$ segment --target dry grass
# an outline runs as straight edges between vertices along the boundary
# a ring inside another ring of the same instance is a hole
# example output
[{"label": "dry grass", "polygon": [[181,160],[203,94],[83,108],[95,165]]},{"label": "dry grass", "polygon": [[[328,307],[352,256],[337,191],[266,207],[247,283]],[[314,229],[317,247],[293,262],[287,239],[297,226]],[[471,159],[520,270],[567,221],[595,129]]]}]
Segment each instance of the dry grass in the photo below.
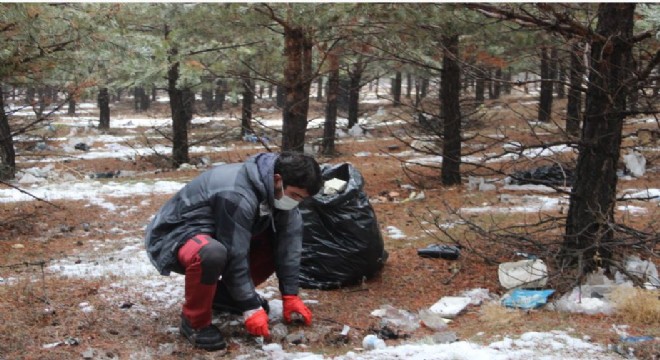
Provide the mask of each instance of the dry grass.
[{"label": "dry grass", "polygon": [[660,296],[657,290],[649,290],[637,288],[620,288],[616,289],[610,296],[616,309],[616,315],[621,322],[628,323],[639,323],[654,326],[657,333],[655,336],[660,336],[660,306]]}]

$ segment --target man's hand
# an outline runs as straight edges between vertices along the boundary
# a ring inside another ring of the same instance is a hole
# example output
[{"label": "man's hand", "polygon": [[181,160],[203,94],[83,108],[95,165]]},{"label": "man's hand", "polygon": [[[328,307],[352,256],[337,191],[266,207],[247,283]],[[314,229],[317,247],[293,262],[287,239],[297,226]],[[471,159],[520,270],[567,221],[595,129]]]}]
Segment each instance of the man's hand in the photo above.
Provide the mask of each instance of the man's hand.
[{"label": "man's hand", "polygon": [[296,295],[285,295],[282,297],[283,301],[283,317],[287,323],[292,323],[292,314],[297,313],[301,315],[306,325],[311,325],[312,319],[312,314],[310,310],[306,307],[300,298]]},{"label": "man's hand", "polygon": [[245,325],[248,332],[249,333],[254,336],[262,336],[268,339],[270,336],[268,324],[269,319],[267,314],[264,309],[260,307],[260,308],[255,310],[251,310],[244,312]]}]

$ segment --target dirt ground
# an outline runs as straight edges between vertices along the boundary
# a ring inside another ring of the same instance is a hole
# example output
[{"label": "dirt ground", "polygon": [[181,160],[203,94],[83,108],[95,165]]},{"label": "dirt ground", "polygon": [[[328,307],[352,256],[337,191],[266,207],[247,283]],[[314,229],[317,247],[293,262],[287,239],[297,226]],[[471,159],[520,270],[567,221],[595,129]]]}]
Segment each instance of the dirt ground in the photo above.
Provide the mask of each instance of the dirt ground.
[{"label": "dirt ground", "polygon": [[[112,279],[75,279],[45,274],[40,264],[94,250],[94,240],[103,239],[109,249],[126,236],[142,237],[144,225],[170,195],[142,194],[111,200],[119,209],[150,200],[128,216],[119,216],[112,210],[89,205],[84,201],[33,201],[0,205],[0,277],[19,279],[13,284],[0,284],[0,359],[64,359],[84,357],[86,349],[93,348],[94,359],[133,359],[146,348],[153,348],[152,357],[162,359],[190,359],[231,358],[243,354],[258,356],[258,344],[245,333],[241,326],[229,326],[222,329],[230,340],[228,351],[213,353],[195,350],[175,333],[180,309],[177,305],[159,313],[127,311],[140,297],[127,297],[125,307],[107,303],[98,291]],[[469,190],[466,186],[440,187],[437,170],[422,170],[435,175],[429,178],[409,177],[399,160],[385,154],[407,150],[406,146],[391,135],[402,128],[380,128],[370,131],[368,138],[345,138],[337,146],[338,155],[331,158],[319,157],[320,162],[351,162],[365,178],[365,191],[371,199],[389,256],[383,271],[359,285],[328,291],[302,289],[303,297],[318,300],[309,306],[314,314],[314,323],[311,328],[291,326],[288,333],[303,330],[306,338],[298,345],[282,342],[287,351],[311,351],[328,355],[342,354],[359,347],[365,334],[388,332],[370,312],[386,304],[410,311],[429,307],[444,296],[457,295],[466,290],[483,287],[496,297],[505,293],[497,280],[497,263],[489,263],[470,251],[463,251],[457,261],[421,258],[416,250],[443,240],[442,234],[430,235],[420,224],[420,219],[429,214],[435,214],[439,223],[456,221],[446,209],[496,203],[500,192],[491,194]],[[447,330],[455,333],[458,339],[483,343],[530,331],[567,330],[601,344],[617,344],[619,339],[612,326],[625,324],[629,334],[660,336],[660,324],[631,320],[623,315],[589,315],[559,312],[543,309],[527,311],[498,310],[483,306],[471,306],[450,323]],[[202,170],[169,171],[153,158],[139,158],[132,161],[110,159],[69,161],[55,164],[57,170],[69,172],[77,176],[104,171],[137,170],[140,179],[189,180]],[[260,150],[240,150],[245,143],[236,137],[223,143],[236,145],[236,150],[206,154],[213,161],[239,161]],[[510,119],[504,110],[492,110],[501,126],[509,129],[508,135],[519,140],[528,139],[526,129]],[[389,333],[388,345],[421,338],[434,334],[432,330],[423,327],[412,333]],[[513,253],[474,235],[470,246],[483,252]],[[639,188],[660,187],[656,161],[654,173],[627,186]],[[425,200],[402,202],[411,193],[401,184],[413,184],[425,193]],[[45,349],[42,345],[68,338],[75,338],[79,343]],[[387,236],[387,226],[394,226],[407,235],[402,240]],[[92,303],[96,310],[90,313],[77,311],[82,300]],[[656,340],[653,347],[640,350],[637,355],[651,357],[658,348]],[[127,105],[114,105],[126,117],[132,116]],[[202,126],[193,128],[193,138],[210,130]],[[520,214],[508,214],[504,222],[520,221]],[[339,335],[345,324],[352,328],[347,338]],[[321,104],[312,104],[312,112],[322,116]],[[151,116],[168,114],[163,108],[152,110]],[[650,214],[657,214],[657,205],[649,204]],[[277,286],[274,279],[260,287]],[[163,349],[162,344],[174,344],[174,349]],[[488,103],[488,107],[495,109],[502,103]],[[370,152],[371,156],[354,156],[361,152]],[[121,134],[123,130],[110,130],[115,134]],[[235,107],[227,112],[240,113]],[[161,330],[173,326],[172,332]],[[21,167],[38,166],[24,163]],[[498,260],[512,261],[513,257]],[[140,289],[127,289],[138,293]]]}]

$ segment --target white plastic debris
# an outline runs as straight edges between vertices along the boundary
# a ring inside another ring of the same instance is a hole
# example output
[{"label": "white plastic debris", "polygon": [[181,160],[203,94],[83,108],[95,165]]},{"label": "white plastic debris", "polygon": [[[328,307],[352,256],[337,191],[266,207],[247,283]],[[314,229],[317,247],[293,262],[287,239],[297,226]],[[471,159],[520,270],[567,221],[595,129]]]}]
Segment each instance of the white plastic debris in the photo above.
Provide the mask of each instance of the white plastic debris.
[{"label": "white plastic debris", "polygon": [[332,195],[343,192],[346,189],[347,183],[346,181],[337,178],[333,178],[324,182],[323,193],[326,195]]},{"label": "white plastic debris", "polygon": [[632,151],[627,154],[623,156],[623,160],[626,167],[630,172],[633,176],[638,178],[643,176],[646,170],[646,160],[644,156],[640,153],[636,151]]},{"label": "white plastic debris", "polygon": [[[645,282],[644,286],[648,289],[655,289],[660,288],[660,279],[657,268],[653,262],[645,260],[641,260],[638,256],[633,255],[627,258],[625,262],[626,271],[631,274],[640,277]],[[625,283],[629,280],[626,275],[616,271],[615,276],[615,280],[617,284]]]},{"label": "white plastic debris", "polygon": [[376,335],[371,334],[366,336],[365,337],[362,342],[362,347],[366,350],[383,349],[387,347],[387,346],[383,340],[377,337]]},{"label": "white plastic debris", "polygon": [[514,262],[508,262],[500,264],[498,270],[498,275],[500,283],[505,289],[520,288],[543,288],[547,283],[548,270],[546,264],[540,259],[521,260]]},{"label": "white plastic debris", "polygon": [[472,300],[468,297],[447,296],[440,299],[440,300],[430,307],[430,311],[440,315],[446,318],[453,318],[459,314],[462,311],[470,304]]}]

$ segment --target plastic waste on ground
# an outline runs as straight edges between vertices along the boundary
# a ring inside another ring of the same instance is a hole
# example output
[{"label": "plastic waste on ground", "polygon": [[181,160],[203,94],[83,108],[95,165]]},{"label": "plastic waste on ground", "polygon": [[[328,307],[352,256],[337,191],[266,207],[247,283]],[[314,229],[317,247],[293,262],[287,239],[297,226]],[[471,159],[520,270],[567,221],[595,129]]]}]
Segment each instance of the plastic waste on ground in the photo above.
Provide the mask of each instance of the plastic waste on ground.
[{"label": "plastic waste on ground", "polygon": [[335,194],[326,194],[320,193],[302,203],[299,207],[304,223],[302,252],[300,268],[300,286],[304,288],[330,289],[359,284],[377,274],[382,268],[388,257],[375,213],[364,190],[364,179],[358,170],[349,163],[343,163],[335,165],[325,164],[321,167],[323,180],[339,179],[346,182],[345,188]]},{"label": "plastic waste on ground", "polygon": [[498,275],[500,283],[505,289],[520,288],[543,288],[547,283],[548,270],[546,265],[541,259],[528,259],[514,262],[508,262],[500,264],[498,270]]},{"label": "plastic waste on ground", "polygon": [[438,314],[446,318],[453,318],[466,308],[472,301],[472,299],[468,297],[456,296],[447,296],[442,298],[430,307],[430,311],[434,313]]},{"label": "plastic waste on ground", "polygon": [[448,326],[449,319],[444,318],[439,314],[434,312],[429,309],[421,309],[419,312],[419,318],[423,325],[431,329],[436,331],[440,331],[445,330]]},{"label": "plastic waste on ground", "polygon": [[562,186],[571,186],[574,179],[574,170],[572,169],[563,167],[558,164],[554,164],[550,166],[544,166],[525,171],[519,171],[511,175],[513,176],[512,184],[536,184]]},{"label": "plastic waste on ground", "polygon": [[524,309],[533,309],[538,308],[546,304],[548,297],[556,291],[551,289],[545,290],[538,290],[516,289],[504,296],[501,302],[505,307]]},{"label": "plastic waste on ground", "polygon": [[387,347],[386,343],[375,335],[371,334],[369,334],[363,338],[362,345],[362,347],[366,350],[383,349]]},{"label": "plastic waste on ground", "polygon": [[389,326],[405,332],[412,332],[419,328],[419,316],[415,314],[402,309],[397,309],[390,305],[383,305],[379,309],[372,311],[371,315],[381,318],[381,324],[384,326]]},{"label": "plastic waste on ground", "polygon": [[437,244],[433,244],[417,251],[418,255],[425,258],[439,258],[451,260],[456,260],[460,255],[460,249],[457,245]]}]

